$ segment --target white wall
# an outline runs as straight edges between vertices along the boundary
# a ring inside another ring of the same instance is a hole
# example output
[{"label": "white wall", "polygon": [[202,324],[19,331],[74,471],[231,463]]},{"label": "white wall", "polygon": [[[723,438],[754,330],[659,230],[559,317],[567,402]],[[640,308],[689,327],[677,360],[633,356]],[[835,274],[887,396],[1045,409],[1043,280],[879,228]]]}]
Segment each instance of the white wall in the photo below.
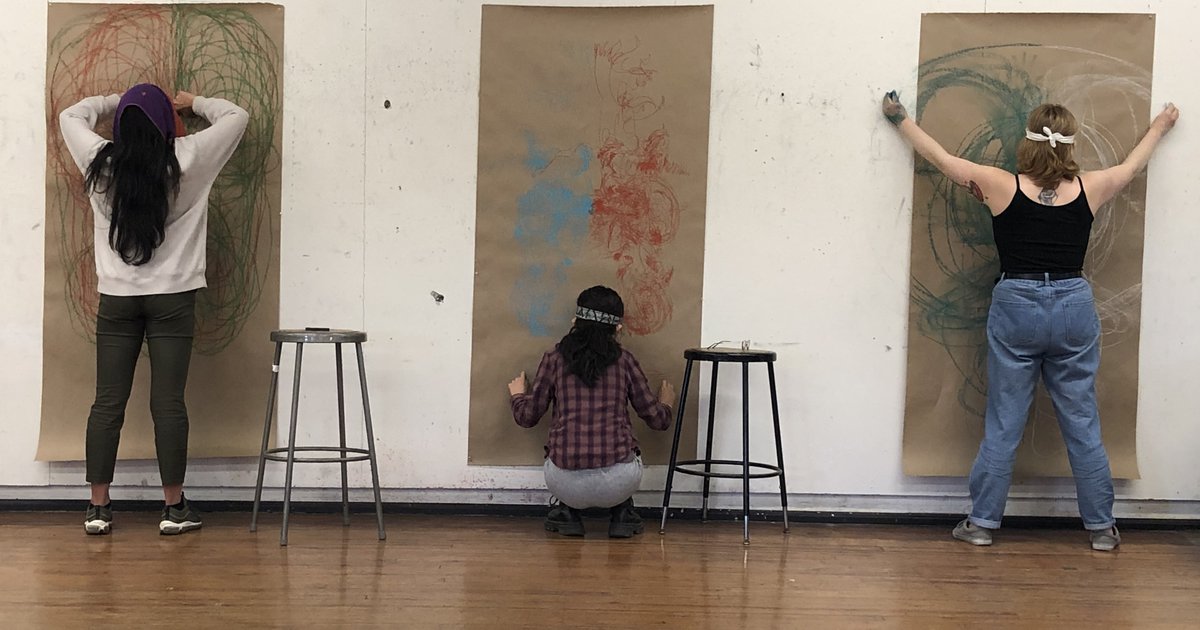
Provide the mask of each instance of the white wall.
[{"label": "white wall", "polygon": [[[913,94],[921,12],[1038,11],[1045,2],[962,0],[824,3],[783,0],[717,0],[715,23],[703,341],[746,338],[776,350],[792,507],[800,509],[957,512],[968,506],[963,479],[906,478],[901,471],[912,168],[911,154],[878,114],[878,97],[890,87]],[[466,466],[480,13],[479,0],[286,0],[286,23],[281,325],[318,323],[368,329],[367,360],[386,500],[542,502],[539,469]],[[1190,323],[1199,310],[1200,218],[1192,212],[1192,165],[1200,161],[1200,144],[1192,142],[1189,103],[1200,102],[1200,88],[1188,72],[1200,2],[1105,2],[1104,10],[1158,13],[1153,99],[1181,104],[1184,118],[1151,165],[1147,203],[1138,459],[1143,479],[1118,485],[1120,515],[1200,517],[1200,425],[1195,421],[1200,400],[1189,358],[1200,354],[1200,332]],[[0,335],[0,499],[81,497],[82,467],[32,462],[38,434],[44,193],[44,62],[46,5],[40,0],[14,0],[0,28],[0,205],[0,320],[7,325]],[[188,477],[194,498],[249,499],[253,461],[196,461]],[[1072,485],[1066,480],[1038,480],[1015,485],[1010,514],[1073,514]],[[153,498],[157,475],[153,463],[123,463],[118,497]],[[333,498],[334,467],[299,467],[300,498]],[[718,451],[740,451],[737,409],[732,403],[718,410]],[[332,409],[327,370],[307,370],[305,405]],[[759,423],[752,434],[752,456],[773,456],[769,423]],[[654,503],[665,473],[658,467],[647,474],[645,502]],[[1095,11],[1093,1],[1056,1],[1056,11]],[[765,379],[757,378],[752,407],[766,410]],[[767,480],[755,504],[776,506]],[[737,400],[737,379],[727,379],[721,395]],[[716,505],[734,507],[741,499],[723,493]],[[337,438],[318,425],[310,440]],[[358,466],[352,481],[367,484],[366,468]],[[439,306],[428,295],[432,289],[447,296]],[[695,479],[683,478],[680,489],[698,488]]]}]

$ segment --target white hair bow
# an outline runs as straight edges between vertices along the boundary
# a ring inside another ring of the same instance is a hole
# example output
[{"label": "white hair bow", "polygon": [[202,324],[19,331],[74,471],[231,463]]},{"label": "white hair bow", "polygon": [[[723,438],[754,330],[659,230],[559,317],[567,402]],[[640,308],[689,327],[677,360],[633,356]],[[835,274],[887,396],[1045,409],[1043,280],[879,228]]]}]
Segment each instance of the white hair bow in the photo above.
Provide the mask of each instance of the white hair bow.
[{"label": "white hair bow", "polygon": [[1033,141],[1042,142],[1049,142],[1052,148],[1056,148],[1057,143],[1069,144],[1073,144],[1075,140],[1074,135],[1068,136],[1056,132],[1052,132],[1049,127],[1043,127],[1044,134],[1040,134],[1028,129],[1026,131],[1026,138]]}]

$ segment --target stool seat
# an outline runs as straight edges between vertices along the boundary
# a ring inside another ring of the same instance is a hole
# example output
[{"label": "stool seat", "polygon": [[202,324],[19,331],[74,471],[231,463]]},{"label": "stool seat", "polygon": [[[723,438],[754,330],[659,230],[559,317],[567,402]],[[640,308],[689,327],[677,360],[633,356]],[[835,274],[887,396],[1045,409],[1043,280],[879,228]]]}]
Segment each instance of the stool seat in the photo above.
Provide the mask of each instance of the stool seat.
[{"label": "stool seat", "polygon": [[270,337],[271,341],[278,343],[361,343],[367,341],[367,333],[360,331],[341,329],[327,329],[307,328],[305,329],[290,329],[278,330],[271,332]]},{"label": "stool seat", "polygon": [[736,362],[740,363],[761,362],[770,362],[776,360],[776,352],[758,349],[743,350],[739,348],[693,348],[684,351],[684,358],[688,360],[694,360],[714,362]]}]

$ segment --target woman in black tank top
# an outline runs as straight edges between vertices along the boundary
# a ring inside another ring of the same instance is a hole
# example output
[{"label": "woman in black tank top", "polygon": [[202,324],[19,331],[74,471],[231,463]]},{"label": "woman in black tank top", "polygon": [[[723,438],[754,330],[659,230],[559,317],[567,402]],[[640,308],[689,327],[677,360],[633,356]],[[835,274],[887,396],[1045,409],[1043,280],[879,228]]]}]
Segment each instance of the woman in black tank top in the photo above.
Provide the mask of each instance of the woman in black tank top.
[{"label": "woman in black tank top", "polygon": [[1094,550],[1110,551],[1121,543],[1113,515],[1114,492],[1107,454],[1102,442],[1094,383],[1100,360],[1100,327],[1091,290],[1082,273],[1093,216],[1142,170],[1159,141],[1173,126],[1180,112],[1169,104],[1121,165],[1083,174],[1074,159],[1073,148],[1078,122],[1062,105],[1045,104],[1033,109],[1017,152],[1017,174],[952,156],[910,118],[893,90],[883,97],[882,112],[916,151],[953,181],[968,188],[990,211],[1001,267],[988,315],[988,396],[983,438],[968,481],[973,504],[970,515],[955,527],[953,537],[974,545],[992,545],[992,532],[1000,527],[1018,449],[1040,375],[1052,398],[1075,478],[1080,513]]}]

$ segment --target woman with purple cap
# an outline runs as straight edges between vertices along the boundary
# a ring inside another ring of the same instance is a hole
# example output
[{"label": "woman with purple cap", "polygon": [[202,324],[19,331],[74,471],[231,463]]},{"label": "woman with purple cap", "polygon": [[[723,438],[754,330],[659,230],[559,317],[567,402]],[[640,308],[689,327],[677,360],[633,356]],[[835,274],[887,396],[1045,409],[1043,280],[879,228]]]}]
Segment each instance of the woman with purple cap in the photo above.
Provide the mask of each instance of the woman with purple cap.
[{"label": "woman with purple cap", "polygon": [[[187,456],[188,420],[184,397],[193,337],[196,291],[205,286],[208,195],[215,179],[236,148],[249,121],[247,111],[229,101],[179,92],[174,99],[153,84],[138,84],[121,95],[88,97],[60,113],[59,122],[65,144],[82,174],[94,215],[94,253],[100,299],[96,329],[97,367],[96,399],[89,416],[86,435],[86,477],[91,486],[91,498],[84,521],[87,534],[107,534],[113,525],[109,489],[112,480],[124,413],[143,339],[148,346],[151,364],[150,407],[155,429],[156,448],[165,502],[159,526],[160,534],[178,534],[201,527],[201,517],[182,495]],[[210,123],[210,127],[186,137],[176,111],[190,109]],[[109,141],[94,132],[98,121],[113,114],[113,141]]]}]

